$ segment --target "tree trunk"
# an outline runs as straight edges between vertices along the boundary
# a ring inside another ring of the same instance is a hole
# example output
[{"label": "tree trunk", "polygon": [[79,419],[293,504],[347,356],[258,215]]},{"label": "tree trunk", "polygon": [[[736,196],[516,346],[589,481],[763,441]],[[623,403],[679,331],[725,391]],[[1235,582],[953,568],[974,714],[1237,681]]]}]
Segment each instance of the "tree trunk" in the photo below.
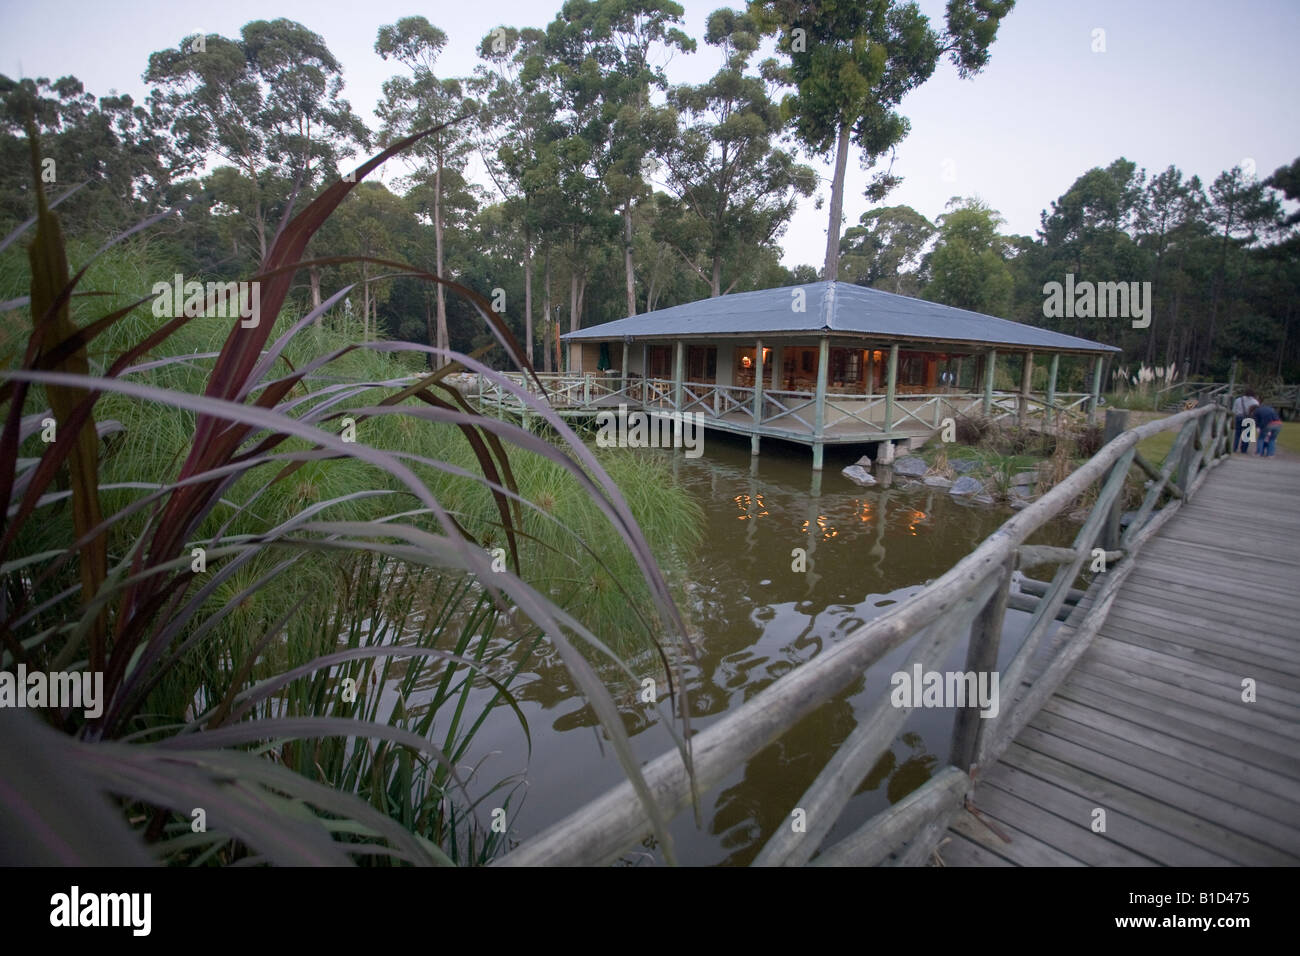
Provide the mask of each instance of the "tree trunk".
[{"label": "tree trunk", "polygon": [[544,254],[544,305],[543,328],[543,371],[549,373],[553,371],[550,343],[551,321],[551,280],[552,276],[550,248],[547,244]]},{"label": "tree trunk", "polygon": [[633,255],[633,230],[632,205],[630,197],[625,203],[624,210],[625,275],[626,279],[627,317],[636,316],[636,304],[635,277]]},{"label": "tree trunk", "polygon": [[532,297],[532,257],[531,236],[529,231],[526,227],[525,231],[524,264],[525,314],[524,318],[525,336],[525,354],[530,367],[534,361],[533,342]]},{"label": "tree trunk", "polygon": [[[436,330],[430,296],[426,290],[424,297],[424,301],[426,316],[426,337],[429,345],[435,347],[436,337]],[[428,355],[427,358],[430,369],[435,368],[434,355]]]},{"label": "tree trunk", "polygon": [[[311,291],[311,298],[313,311],[319,308],[321,304],[321,295],[320,288],[321,272],[320,268],[313,266],[309,271],[309,276]],[[322,315],[317,315],[315,322],[317,328],[322,327]]]},{"label": "tree trunk", "polygon": [[580,327],[579,290],[579,278],[576,268],[571,268],[570,275],[570,331],[574,332],[578,331]]},{"label": "tree trunk", "polygon": [[1281,340],[1277,350],[1278,361],[1276,374],[1281,380],[1283,372],[1283,358],[1285,353],[1289,335],[1291,321],[1294,310],[1294,305],[1293,301],[1289,300],[1283,323]]},{"label": "tree trunk", "polygon": [[1213,287],[1207,335],[1197,363],[1198,370],[1203,371],[1208,364],[1210,351],[1215,337],[1218,313],[1223,287],[1226,282],[1226,263],[1231,231],[1235,223],[1235,209],[1230,205],[1225,215],[1224,228],[1216,277]]},{"label": "tree trunk", "polygon": [[710,282],[710,297],[719,297],[721,294],[721,256],[715,254],[712,261],[712,272]]},{"label": "tree trunk", "polygon": [[[1161,272],[1166,246],[1166,233],[1163,229],[1159,237],[1150,298],[1148,305],[1149,315],[1153,321],[1157,313],[1156,304],[1160,289]],[[1143,330],[1146,337],[1145,364],[1150,365],[1154,363],[1155,345],[1155,338],[1154,329]]]},{"label": "tree trunk", "polygon": [[267,256],[267,246],[266,227],[263,219],[263,215],[261,203],[257,202],[254,208],[254,224],[259,246],[259,262],[265,263]]},{"label": "tree trunk", "polygon": [[368,328],[370,304],[370,299],[367,264],[363,262],[363,277],[362,281],[363,289],[363,341],[368,341]]},{"label": "tree trunk", "polygon": [[[436,275],[440,278],[444,278],[444,239],[441,204],[442,192],[442,158],[440,154],[435,168],[434,217],[436,260]],[[449,343],[444,286],[440,282],[436,288],[437,304],[437,349],[449,349]],[[434,367],[440,367],[447,363],[447,356],[438,356]]]},{"label": "tree trunk", "polygon": [[826,253],[824,268],[824,278],[834,282],[838,276],[838,249],[840,237],[846,171],[849,148],[850,123],[841,123],[838,135],[834,176],[832,186]]}]

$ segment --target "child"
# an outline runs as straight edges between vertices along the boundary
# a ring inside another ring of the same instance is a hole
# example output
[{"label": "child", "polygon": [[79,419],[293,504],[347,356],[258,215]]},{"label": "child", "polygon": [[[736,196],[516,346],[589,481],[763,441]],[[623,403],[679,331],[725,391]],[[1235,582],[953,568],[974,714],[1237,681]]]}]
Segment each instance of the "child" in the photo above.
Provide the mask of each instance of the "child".
[{"label": "child", "polygon": [[1275,454],[1275,443],[1281,428],[1281,419],[1275,409],[1266,405],[1259,405],[1255,410],[1255,418],[1259,434],[1257,445],[1257,455],[1270,457]]}]

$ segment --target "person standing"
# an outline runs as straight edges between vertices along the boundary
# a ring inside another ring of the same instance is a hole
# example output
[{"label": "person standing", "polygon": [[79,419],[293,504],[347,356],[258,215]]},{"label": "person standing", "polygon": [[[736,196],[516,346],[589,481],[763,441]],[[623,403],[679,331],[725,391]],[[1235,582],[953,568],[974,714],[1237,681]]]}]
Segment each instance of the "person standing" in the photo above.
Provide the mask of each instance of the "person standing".
[{"label": "person standing", "polygon": [[1242,442],[1246,419],[1253,417],[1255,410],[1259,405],[1259,401],[1253,389],[1248,388],[1233,402],[1233,410],[1235,425],[1235,432],[1233,452],[1248,453],[1247,443]]},{"label": "person standing", "polygon": [[1281,421],[1280,416],[1272,406],[1262,404],[1256,407],[1254,414],[1258,431],[1257,454],[1261,456],[1272,457],[1275,453],[1276,440],[1281,428]]}]

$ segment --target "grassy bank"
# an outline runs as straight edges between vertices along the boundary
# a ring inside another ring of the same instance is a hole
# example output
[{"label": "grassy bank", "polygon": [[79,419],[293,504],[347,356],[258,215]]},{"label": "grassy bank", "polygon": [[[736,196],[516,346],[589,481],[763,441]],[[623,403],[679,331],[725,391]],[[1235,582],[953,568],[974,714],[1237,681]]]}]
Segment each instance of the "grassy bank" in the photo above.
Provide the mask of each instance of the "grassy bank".
[{"label": "grassy bank", "polygon": [[[698,506],[673,483],[664,458],[620,449],[598,455],[558,433],[515,433],[479,416],[425,368],[425,356],[359,345],[338,310],[290,335],[300,316],[275,301],[258,328],[236,328],[238,318],[157,316],[147,304],[110,315],[175,272],[144,240],[122,245],[96,260],[80,284],[97,294],[58,302],[65,249],[47,213],[41,213],[33,254],[54,285],[32,281],[15,246],[0,261],[0,289],[9,301],[0,335],[9,408],[0,454],[9,492],[3,664],[104,673],[107,699],[101,714],[50,714],[63,737],[21,720],[4,731],[60,757],[41,802],[53,807],[67,790],[110,793],[155,858],[184,863],[345,860],[340,843],[362,860],[477,862],[491,855],[500,840],[474,813],[477,802],[456,769],[490,708],[515,705],[510,686],[543,634],[591,701],[628,776],[639,774],[603,676],[586,661],[600,642],[617,652],[642,651],[683,629],[671,600],[673,574],[698,540]],[[191,831],[187,816],[201,795],[211,826]],[[98,378],[91,406],[80,380]],[[33,308],[18,302],[30,284]]]}]

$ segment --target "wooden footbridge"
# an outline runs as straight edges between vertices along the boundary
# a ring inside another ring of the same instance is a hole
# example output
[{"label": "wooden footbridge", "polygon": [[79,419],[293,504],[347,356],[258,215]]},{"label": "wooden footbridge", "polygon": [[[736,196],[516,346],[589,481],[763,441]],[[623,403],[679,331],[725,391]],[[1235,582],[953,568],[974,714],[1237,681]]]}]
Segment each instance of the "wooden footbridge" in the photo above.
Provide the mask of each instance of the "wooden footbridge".
[{"label": "wooden footbridge", "polygon": [[[1208,477],[1196,495],[1145,548],[1118,591],[1105,621],[1064,682],[989,770],[979,775],[970,811],[958,814],[938,852],[946,864],[1111,865],[1295,865],[1300,859],[1300,592],[1300,516],[1294,505],[1300,486],[1300,462],[1240,455]],[[1091,829],[1097,807],[1106,811],[1104,839]]]},{"label": "wooden footbridge", "polygon": [[[849,800],[903,727],[910,710],[883,699],[846,739],[807,791],[787,811],[802,822],[773,833],[756,858],[760,865],[873,865],[1153,865],[1295,864],[1300,861],[1300,534],[1300,463],[1229,455],[1231,419],[1217,403],[1124,431],[1047,495],[1014,516],[940,579],[785,676],[692,739],[693,780],[679,752],[671,752],[642,767],[648,790],[666,819],[688,809],[692,792],[707,792],[834,695],[850,688],[889,651],[906,643],[914,649],[905,670],[933,668],[962,643],[969,673],[996,669],[1003,621],[1016,569],[1056,567],[1051,583],[1040,589],[1026,637],[1000,673],[1001,707],[996,717],[981,718],[976,705],[957,709],[947,764],[916,790],[832,845],[825,840]],[[499,860],[504,864],[600,864],[614,862],[652,833],[651,816],[628,782],[604,794]],[[1070,549],[1034,544],[1029,539],[1045,522],[1092,497],[1092,510]],[[1121,521],[1122,485],[1135,467],[1149,479],[1143,502],[1127,523]],[[1176,429],[1174,444],[1160,465],[1147,461],[1136,449],[1142,438]],[[1086,574],[1101,555],[1105,573]]]}]

